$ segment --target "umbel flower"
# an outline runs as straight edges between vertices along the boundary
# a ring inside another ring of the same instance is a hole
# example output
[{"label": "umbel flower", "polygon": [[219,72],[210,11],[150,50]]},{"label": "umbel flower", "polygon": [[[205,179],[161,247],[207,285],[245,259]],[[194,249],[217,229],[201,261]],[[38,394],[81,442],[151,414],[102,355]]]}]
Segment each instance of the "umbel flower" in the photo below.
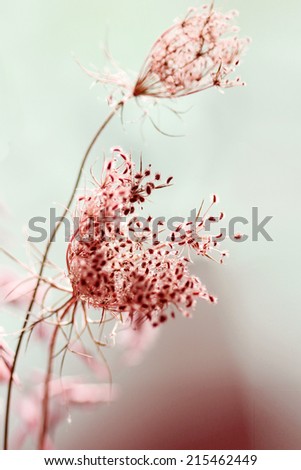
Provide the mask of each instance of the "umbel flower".
[{"label": "umbel flower", "polygon": [[238,16],[238,12],[234,10],[227,13],[216,11],[212,5],[204,5],[202,9],[191,8],[184,19],[178,20],[157,39],[149,53],[133,87],[130,80],[124,72],[119,70],[118,74],[109,74],[105,75],[87,71],[96,81],[122,87],[127,91],[127,97],[136,96],[134,97],[146,96],[154,98],[175,98],[195,93],[212,87],[227,88],[235,86],[242,86],[246,85],[239,77],[229,78],[238,65],[243,51],[250,40],[246,38],[242,39],[237,36],[239,29],[233,22],[234,18]]},{"label": "umbel flower", "polygon": [[[147,198],[154,191],[170,185],[171,177],[162,183],[159,173],[153,175],[150,167],[144,170],[136,171],[130,156],[125,154],[121,149],[114,149],[112,157],[106,165],[102,179],[92,191],[79,198],[77,210],[78,227],[70,241],[67,252],[67,266],[75,300],[82,301],[95,308],[100,308],[119,318],[123,314],[129,316],[136,328],[147,319],[155,326],[167,320],[168,315],[174,316],[177,310],[188,317],[190,308],[194,307],[196,300],[200,298],[214,302],[215,298],[209,294],[200,280],[189,272],[190,259],[185,251],[187,247],[204,256],[209,256],[209,252],[216,247],[217,242],[207,235],[193,237],[189,223],[178,227],[161,241],[157,230],[151,229],[151,216],[141,221],[136,212],[138,205],[142,206]],[[198,225],[198,229],[204,229],[204,219]],[[159,222],[160,232],[164,227]]]}]

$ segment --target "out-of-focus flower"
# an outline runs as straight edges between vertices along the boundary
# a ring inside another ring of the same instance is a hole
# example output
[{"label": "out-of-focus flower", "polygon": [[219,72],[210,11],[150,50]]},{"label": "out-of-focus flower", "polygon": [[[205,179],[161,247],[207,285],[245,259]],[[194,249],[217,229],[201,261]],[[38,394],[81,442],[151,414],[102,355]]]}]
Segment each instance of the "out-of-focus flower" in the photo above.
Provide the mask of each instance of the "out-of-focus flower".
[{"label": "out-of-focus flower", "polygon": [[[107,384],[82,383],[78,378],[70,377],[51,380],[49,385],[50,397],[50,416],[48,430],[48,434],[45,447],[49,449],[53,448],[52,439],[56,429],[62,421],[70,419],[70,412],[73,408],[78,407],[86,408],[97,404],[110,402],[116,399],[117,392],[115,387],[111,387]],[[41,405],[43,397],[43,390],[42,386],[38,385],[29,393],[21,397],[18,403],[18,408],[20,423],[15,438],[15,447],[20,449],[29,437],[35,439],[38,433],[41,420]]]},{"label": "out-of-focus flower", "polygon": [[33,278],[23,278],[23,279],[16,274],[9,270],[5,268],[1,268],[0,277],[0,304],[6,303],[17,307],[21,306],[22,307],[27,303],[34,287],[34,282],[35,282]]},{"label": "out-of-focus flower", "polygon": [[151,349],[158,336],[160,329],[154,328],[152,326],[149,322],[144,322],[139,329],[134,329],[130,327],[130,324],[126,325],[124,329],[120,330],[118,333],[118,345],[122,351],[121,359],[123,363],[128,366],[135,366],[141,363],[143,359],[145,354]]},{"label": "out-of-focus flower", "polygon": [[215,245],[207,234],[190,244],[191,234],[185,232],[184,239],[172,236],[164,241],[158,240],[158,233],[150,229],[151,216],[143,225],[135,213],[136,206],[144,203],[146,198],[155,190],[168,186],[172,178],[168,178],[165,183],[160,183],[161,176],[157,173],[153,176],[150,168],[136,172],[131,158],[119,149],[114,149],[114,156],[106,165],[102,181],[87,195],[80,197],[78,208],[78,229],[71,239],[67,251],[67,264],[75,298],[89,304],[90,306],[108,311],[114,316],[128,314],[136,327],[147,319],[155,326],[166,321],[168,315],[174,316],[176,309],[189,317],[189,309],[194,307],[197,299],[201,298],[214,302],[215,298],[209,294],[199,279],[189,273],[189,259],[183,254],[184,245],[193,246],[198,254],[206,256]]},{"label": "out-of-focus flower", "polygon": [[71,348],[73,353],[79,358],[81,359],[84,364],[88,367],[96,378],[103,381],[108,378],[108,368],[105,363],[97,358],[86,349],[84,345],[80,342],[76,342],[76,344]]}]

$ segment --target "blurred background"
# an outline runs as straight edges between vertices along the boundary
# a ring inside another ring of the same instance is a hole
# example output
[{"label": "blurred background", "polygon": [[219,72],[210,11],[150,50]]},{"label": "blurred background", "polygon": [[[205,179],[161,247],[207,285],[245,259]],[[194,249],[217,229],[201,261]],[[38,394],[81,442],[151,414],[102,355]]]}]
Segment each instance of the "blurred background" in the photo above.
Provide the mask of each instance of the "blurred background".
[{"label": "blurred background", "polygon": [[[213,193],[217,193],[228,220],[237,215],[251,220],[252,207],[259,207],[259,219],[269,215],[274,217],[266,227],[274,241],[269,242],[260,236],[257,242],[250,239],[243,243],[226,242],[231,255],[223,266],[204,260],[195,263],[194,270],[220,302],[214,306],[200,302],[191,320],[181,318],[163,325],[157,341],[141,363],[134,368],[112,371],[114,380],[120,387],[120,398],[110,406],[72,413],[72,424],[63,423],[54,441],[59,449],[301,449],[301,389],[300,248],[294,237],[299,233],[300,169],[300,87],[301,57],[296,51],[301,39],[300,25],[301,5],[299,0],[255,0],[251,1],[224,0],[215,2],[223,11],[237,7],[240,13],[241,36],[252,36],[252,43],[238,71],[249,86],[227,90],[224,95],[213,89],[178,101],[175,108],[185,112],[182,123],[162,106],[153,116],[165,132],[186,135],[181,138],[169,138],[158,133],[148,121],[141,132],[140,111],[133,103],[126,109],[124,129],[117,117],[107,129],[91,156],[91,162],[116,145],[134,153],[137,162],[142,151],[145,161],[166,176],[174,175],[174,187],[154,196],[151,211],[153,215],[184,216]],[[155,38],[177,17],[184,15],[192,1],[128,0],[55,0],[42,2],[38,0],[0,0],[0,161],[1,241],[22,260],[26,262],[24,229],[32,216],[48,216],[50,207],[60,208],[68,198],[81,158],[89,141],[108,111],[105,90],[99,86],[90,87],[91,81],[77,65],[75,56],[85,67],[102,69],[106,63],[100,46],[106,38],[113,56],[125,70],[138,72]],[[40,367],[44,360],[42,350],[33,348],[20,362],[20,375],[26,375],[33,366]],[[8,331],[15,331],[21,324],[21,316],[9,313],[1,306],[0,323]],[[52,252],[58,263],[65,254],[62,240]],[[1,254],[1,265],[9,264]],[[4,388],[0,386],[1,398],[5,397]],[[250,235],[250,227],[240,228]]]}]

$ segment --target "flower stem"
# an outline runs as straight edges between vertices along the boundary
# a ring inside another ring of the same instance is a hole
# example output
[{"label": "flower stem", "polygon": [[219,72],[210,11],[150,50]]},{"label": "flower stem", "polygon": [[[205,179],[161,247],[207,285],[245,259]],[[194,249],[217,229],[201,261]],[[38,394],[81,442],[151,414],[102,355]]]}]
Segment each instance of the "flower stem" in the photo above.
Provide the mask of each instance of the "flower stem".
[{"label": "flower stem", "polygon": [[50,343],[48,365],[44,383],[44,389],[42,405],[41,424],[38,447],[40,450],[44,450],[46,447],[46,441],[48,426],[49,406],[49,384],[51,379],[53,364],[55,345],[57,337],[60,327],[60,323],[73,305],[74,305],[73,312],[72,316],[74,317],[77,305],[76,301],[72,297],[61,316],[60,321],[56,325],[52,335]]},{"label": "flower stem", "polygon": [[77,188],[80,181],[85,164],[91,151],[102,132],[121,107],[125,104],[123,100],[116,104],[116,105],[97,131],[89,145],[82,160],[70,198],[66,207],[60,220],[54,228],[47,243],[40,267],[35,287],[29,305],[18,341],[13,362],[11,369],[11,373],[8,386],[5,415],[4,434],[4,450],[8,450],[8,443],[9,425],[10,417],[11,399],[13,384],[13,378],[17,363],[18,358],[24,335],[36,298],[37,293],[40,285],[41,279],[52,243],[61,225],[64,218],[67,214],[74,200]]}]

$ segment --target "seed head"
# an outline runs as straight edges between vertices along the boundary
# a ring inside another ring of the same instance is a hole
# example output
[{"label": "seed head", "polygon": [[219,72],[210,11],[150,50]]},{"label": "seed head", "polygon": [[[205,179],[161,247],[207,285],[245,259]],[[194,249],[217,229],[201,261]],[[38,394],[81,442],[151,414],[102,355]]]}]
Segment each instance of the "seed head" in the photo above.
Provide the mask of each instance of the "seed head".
[{"label": "seed head", "polygon": [[[168,182],[164,184],[158,180],[157,172],[153,174],[150,167],[136,171],[131,158],[120,149],[114,149],[112,158],[105,165],[102,181],[90,193],[80,197],[77,211],[79,220],[77,231],[70,240],[67,252],[67,264],[74,297],[95,308],[107,310],[114,316],[127,315],[137,327],[147,319],[155,326],[165,322],[170,313],[170,306],[188,316],[189,309],[193,308],[198,298],[214,301],[198,278],[190,274],[189,269],[190,260],[183,253],[191,236],[187,226],[182,237],[166,238],[165,242],[159,240],[160,233],[164,228],[163,222],[158,223],[159,231],[152,233],[149,224],[152,218],[145,218],[143,224],[136,213],[138,206],[142,207],[145,201],[153,191],[168,186]],[[194,241],[191,245],[197,254],[206,255],[212,246],[209,236]]]},{"label": "seed head", "polygon": [[231,11],[226,14],[213,10],[213,6],[205,5],[201,11],[190,9],[185,19],[180,21],[163,33],[154,44],[146,60],[137,80],[134,90],[134,96],[150,96],[156,98],[171,98],[183,96],[207,89],[214,86],[224,88],[245,84],[239,78],[231,79],[227,78],[235,69],[239,62],[239,58],[249,39],[239,39],[237,35],[238,28],[233,25],[233,20],[237,15],[237,11]]}]

